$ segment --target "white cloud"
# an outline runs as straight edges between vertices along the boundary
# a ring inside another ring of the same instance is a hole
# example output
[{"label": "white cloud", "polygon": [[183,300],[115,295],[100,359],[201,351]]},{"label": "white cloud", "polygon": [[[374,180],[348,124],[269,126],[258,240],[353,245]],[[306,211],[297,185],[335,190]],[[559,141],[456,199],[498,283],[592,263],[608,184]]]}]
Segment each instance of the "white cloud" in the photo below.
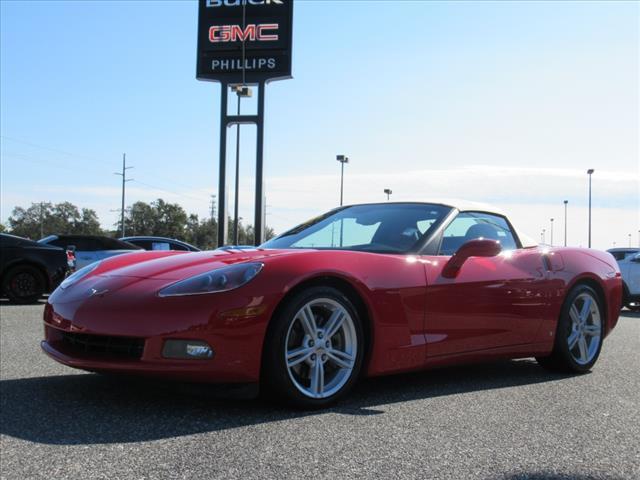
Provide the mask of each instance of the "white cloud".
[{"label": "white cloud", "polygon": [[[491,203],[507,211],[517,225],[535,239],[539,239],[542,228],[546,228],[549,242],[550,218],[555,218],[554,242],[561,243],[563,235],[563,199],[569,199],[568,231],[569,243],[575,245],[587,245],[587,176],[585,171],[575,169],[539,167],[500,167],[485,165],[470,165],[466,167],[389,173],[350,174],[348,166],[345,173],[345,204],[385,200],[384,187],[393,189],[392,200],[425,200],[443,198],[457,198]],[[614,245],[627,245],[629,232],[634,243],[638,243],[637,232],[640,227],[640,175],[636,172],[600,170],[593,175],[593,246],[604,249]],[[338,205],[339,201],[339,175],[300,175],[274,176],[266,179],[267,209],[267,223],[279,232]],[[112,227],[117,220],[121,189],[117,187],[82,185],[63,187],[45,185],[33,188],[53,202],[68,200],[80,206],[96,209],[104,227]],[[202,217],[209,216],[208,189],[166,191],[143,186],[134,183],[127,186],[127,205],[139,200],[149,202],[159,197],[180,204],[190,213],[196,213]],[[248,223],[253,223],[254,183],[250,181],[243,183],[240,193],[240,215]],[[5,206],[28,205],[27,195],[3,192],[2,198],[4,219],[9,213]],[[232,212],[234,194],[230,189],[228,211]]]}]

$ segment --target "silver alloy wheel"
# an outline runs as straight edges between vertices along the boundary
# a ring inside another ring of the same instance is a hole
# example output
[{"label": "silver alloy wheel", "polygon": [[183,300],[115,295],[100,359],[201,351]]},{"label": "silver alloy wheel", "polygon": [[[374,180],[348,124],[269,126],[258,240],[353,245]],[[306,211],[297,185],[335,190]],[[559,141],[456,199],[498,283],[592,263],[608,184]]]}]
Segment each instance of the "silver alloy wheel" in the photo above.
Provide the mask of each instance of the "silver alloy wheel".
[{"label": "silver alloy wheel", "polygon": [[585,292],[577,296],[574,300],[570,308],[569,312],[571,323],[571,329],[567,338],[567,344],[570,353],[575,362],[581,365],[585,365],[592,361],[596,355],[600,345],[602,331],[600,310],[596,299],[590,294]]},{"label": "silver alloy wheel", "polygon": [[285,360],[289,376],[296,388],[307,397],[318,399],[330,397],[339,391],[348,381],[352,374],[357,356],[358,342],[354,321],[345,307],[335,300],[327,298],[317,298],[306,303],[296,314],[288,329],[286,340]]}]

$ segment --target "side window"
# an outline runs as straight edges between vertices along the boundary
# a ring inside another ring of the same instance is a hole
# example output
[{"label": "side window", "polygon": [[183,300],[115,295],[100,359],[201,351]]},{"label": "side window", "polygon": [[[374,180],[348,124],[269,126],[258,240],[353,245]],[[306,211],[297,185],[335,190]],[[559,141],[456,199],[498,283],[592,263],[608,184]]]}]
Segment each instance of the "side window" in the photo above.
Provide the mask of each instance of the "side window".
[{"label": "side window", "polygon": [[151,249],[155,251],[156,250],[167,251],[171,249],[170,244],[166,242],[159,242],[155,241],[151,243],[153,244]]},{"label": "side window", "polygon": [[152,243],[151,241],[141,240],[136,240],[134,241],[128,241],[128,243],[130,243],[134,245],[142,248],[146,250],[152,250]]},{"label": "side window", "polygon": [[462,212],[453,220],[445,230],[443,236],[440,251],[440,255],[452,255],[465,243],[473,239],[482,238],[497,240],[501,243],[503,250],[512,250],[517,248],[515,237],[504,217],[481,212]]},{"label": "side window", "polygon": [[188,251],[188,248],[176,243],[171,243],[170,245],[170,249],[176,251]]}]

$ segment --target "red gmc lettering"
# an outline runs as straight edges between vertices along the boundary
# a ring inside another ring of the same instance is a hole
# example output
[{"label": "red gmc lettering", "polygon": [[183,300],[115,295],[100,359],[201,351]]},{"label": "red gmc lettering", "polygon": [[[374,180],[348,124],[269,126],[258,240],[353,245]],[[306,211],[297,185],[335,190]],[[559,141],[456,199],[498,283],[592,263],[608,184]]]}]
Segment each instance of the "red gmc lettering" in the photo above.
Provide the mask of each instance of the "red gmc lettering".
[{"label": "red gmc lettering", "polygon": [[277,32],[279,28],[279,24],[248,24],[244,29],[239,25],[231,25],[211,26],[209,30],[209,41],[212,43],[223,43],[241,41],[279,41],[279,36]]}]

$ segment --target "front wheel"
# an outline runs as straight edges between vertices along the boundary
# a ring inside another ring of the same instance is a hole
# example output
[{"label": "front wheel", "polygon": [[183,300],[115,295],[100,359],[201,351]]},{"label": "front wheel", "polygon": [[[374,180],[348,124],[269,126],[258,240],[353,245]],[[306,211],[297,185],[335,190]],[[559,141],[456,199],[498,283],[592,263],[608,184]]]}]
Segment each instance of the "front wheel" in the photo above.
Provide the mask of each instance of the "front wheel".
[{"label": "front wheel", "polygon": [[579,285],[570,291],[563,306],[557,329],[554,348],[550,356],[537,358],[538,363],[549,369],[580,373],[588,372],[595,363],[600,353],[604,336],[604,325],[603,308],[596,292],[591,288],[585,285]]},{"label": "front wheel", "polygon": [[328,287],[315,287],[304,291],[291,298],[275,318],[265,344],[264,371],[264,385],[269,391],[292,404],[305,408],[317,408],[327,406],[346,394],[356,381],[361,368],[364,351],[363,333],[361,321],[351,301],[338,290]]}]

